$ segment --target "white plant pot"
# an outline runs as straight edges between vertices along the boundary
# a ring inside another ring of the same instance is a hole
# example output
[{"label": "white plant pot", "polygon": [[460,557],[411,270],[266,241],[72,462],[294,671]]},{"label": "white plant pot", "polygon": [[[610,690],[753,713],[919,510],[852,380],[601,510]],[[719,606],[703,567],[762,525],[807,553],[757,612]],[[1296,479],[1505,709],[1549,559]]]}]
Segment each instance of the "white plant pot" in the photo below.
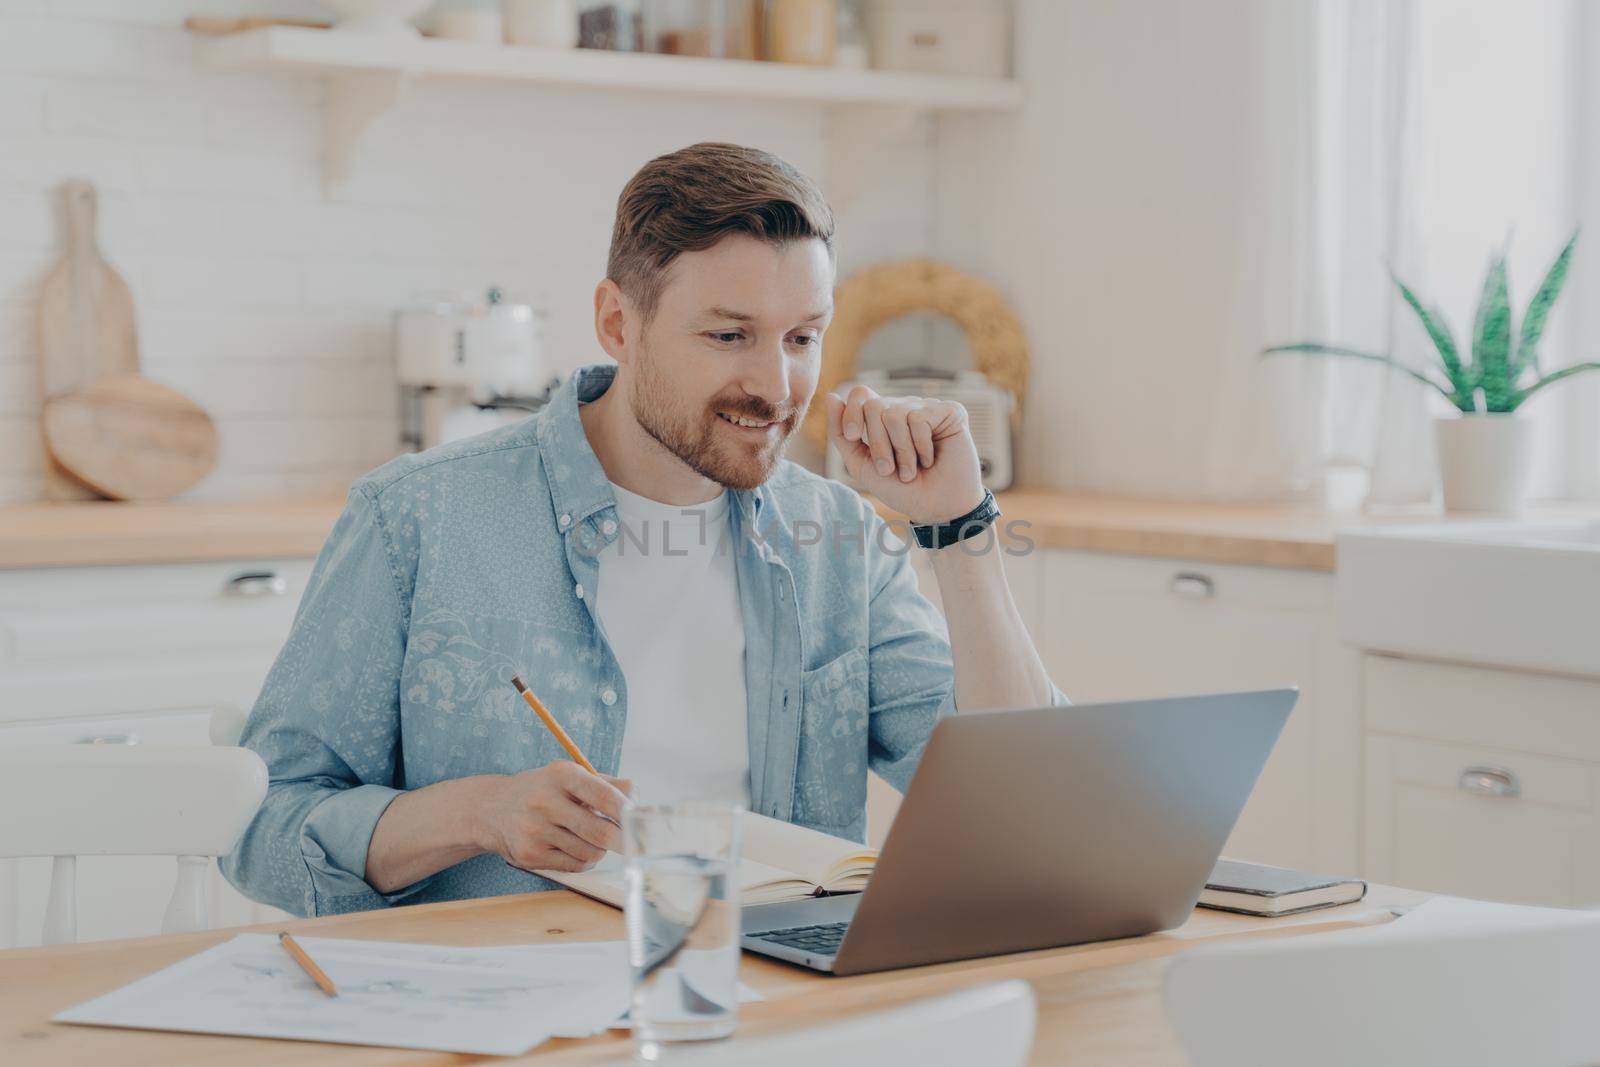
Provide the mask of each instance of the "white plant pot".
[{"label": "white plant pot", "polygon": [[1531,423],[1513,414],[1483,413],[1436,419],[1435,427],[1445,511],[1510,515],[1520,512],[1525,501],[1532,446]]}]

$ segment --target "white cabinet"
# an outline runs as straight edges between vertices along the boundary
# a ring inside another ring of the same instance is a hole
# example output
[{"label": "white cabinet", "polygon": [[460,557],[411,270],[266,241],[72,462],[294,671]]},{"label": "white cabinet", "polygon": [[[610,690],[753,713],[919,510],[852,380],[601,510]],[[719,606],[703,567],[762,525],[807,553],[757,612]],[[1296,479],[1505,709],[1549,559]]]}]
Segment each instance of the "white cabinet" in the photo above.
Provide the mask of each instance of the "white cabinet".
[{"label": "white cabinet", "polygon": [[[1011,588],[1052,679],[1077,703],[1296,685],[1301,697],[1226,848],[1228,856],[1337,872],[1355,871],[1359,859],[1360,735],[1356,655],[1336,641],[1332,613],[1332,575],[1267,567],[1246,567],[1067,550],[1040,550],[1005,560]],[[886,786],[872,791],[871,825],[879,834],[886,825]],[[931,575],[919,566],[925,589],[931,590]]]},{"label": "white cabinet", "polygon": [[1600,904],[1600,681],[1370,655],[1363,658],[1367,735],[1366,745],[1365,846],[1367,875],[1383,882],[1479,898],[1562,907]]},{"label": "white cabinet", "polygon": [[[221,721],[223,734],[236,729],[241,709],[248,708],[285,637],[311,568],[311,560],[16,570],[0,570],[0,747],[69,743],[136,744],[210,744]],[[79,865],[79,933],[83,940],[156,933],[175,878],[175,864],[164,857],[85,857]],[[0,948],[38,943],[49,876],[49,860],[0,861]],[[211,922],[217,926],[264,921],[281,914],[240,897],[213,868],[208,888]]]},{"label": "white cabinet", "polygon": [[1313,572],[1055,550],[1040,553],[1038,620],[1033,634],[1052,677],[1075,701],[1088,702],[1283,686],[1298,686],[1301,696],[1224,851],[1234,858],[1337,872],[1353,871],[1358,859],[1360,738],[1355,655],[1338,643],[1334,630],[1332,575]]}]

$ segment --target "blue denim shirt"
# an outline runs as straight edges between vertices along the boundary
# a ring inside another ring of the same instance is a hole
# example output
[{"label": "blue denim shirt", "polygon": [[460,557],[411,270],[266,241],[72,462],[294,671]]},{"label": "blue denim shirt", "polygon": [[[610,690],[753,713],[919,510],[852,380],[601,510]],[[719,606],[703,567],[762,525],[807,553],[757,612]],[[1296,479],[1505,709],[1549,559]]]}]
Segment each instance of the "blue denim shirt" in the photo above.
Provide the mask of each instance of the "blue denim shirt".
[{"label": "blue denim shirt", "polygon": [[[363,880],[369,839],[383,810],[400,791],[469,775],[517,772],[567,757],[508,683],[518,673],[537,692],[600,771],[615,774],[629,705],[626,679],[596,619],[597,552],[619,534],[610,485],[584,433],[577,410],[612,384],[613,366],[579,370],[539,414],[500,430],[393,461],[358,481],[320,557],[284,648],[267,678],[240,742],[260,753],[271,773],[267,798],[222,871],[246,895],[302,916],[556,887],[489,854],[469,859],[392,894],[380,894]],[[756,491],[729,491],[732,534],[744,627],[752,810],[840,836],[862,840],[868,767],[904,789],[937,719],[954,711],[952,658],[943,619],[921,594],[901,544],[857,493],[786,462]]]}]

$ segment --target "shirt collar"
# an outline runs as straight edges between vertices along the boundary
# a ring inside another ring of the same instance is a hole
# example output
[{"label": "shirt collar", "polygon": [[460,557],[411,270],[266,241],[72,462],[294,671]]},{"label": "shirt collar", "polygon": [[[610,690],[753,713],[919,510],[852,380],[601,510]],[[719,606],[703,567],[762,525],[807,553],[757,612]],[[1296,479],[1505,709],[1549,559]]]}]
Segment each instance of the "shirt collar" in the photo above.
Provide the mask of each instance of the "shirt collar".
[{"label": "shirt collar", "polygon": [[[611,486],[586,436],[579,413],[579,406],[603,395],[615,380],[615,364],[594,364],[578,368],[555,393],[542,413],[538,434],[553,506],[562,532],[570,532],[595,511],[616,505]],[[750,491],[732,491],[736,504],[753,519],[760,514],[764,490],[758,488]]]}]

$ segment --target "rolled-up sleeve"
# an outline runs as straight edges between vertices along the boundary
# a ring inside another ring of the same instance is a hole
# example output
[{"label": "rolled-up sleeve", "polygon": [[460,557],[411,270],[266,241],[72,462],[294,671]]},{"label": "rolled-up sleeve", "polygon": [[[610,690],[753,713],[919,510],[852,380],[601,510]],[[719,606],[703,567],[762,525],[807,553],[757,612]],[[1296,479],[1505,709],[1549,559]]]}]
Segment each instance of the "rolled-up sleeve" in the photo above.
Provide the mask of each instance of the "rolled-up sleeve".
[{"label": "rolled-up sleeve", "polygon": [[409,584],[390,543],[374,501],[358,485],[320,555],[286,643],[270,671],[240,741],[259,754],[269,769],[269,786],[265,800],[234,851],[220,862],[225,877],[245,895],[301,916],[375,908],[401,900],[425,883],[389,895],[379,894],[364,879],[367,851],[375,824],[398,792],[399,685],[407,631]]},{"label": "rolled-up sleeve", "polygon": [[[865,520],[874,533],[867,539],[871,643],[869,649],[869,760],[871,769],[902,793],[908,786],[937,720],[956,713],[953,656],[943,615],[921,592],[904,543],[868,506]],[[1051,704],[1068,705],[1067,697],[1051,683]]]}]

